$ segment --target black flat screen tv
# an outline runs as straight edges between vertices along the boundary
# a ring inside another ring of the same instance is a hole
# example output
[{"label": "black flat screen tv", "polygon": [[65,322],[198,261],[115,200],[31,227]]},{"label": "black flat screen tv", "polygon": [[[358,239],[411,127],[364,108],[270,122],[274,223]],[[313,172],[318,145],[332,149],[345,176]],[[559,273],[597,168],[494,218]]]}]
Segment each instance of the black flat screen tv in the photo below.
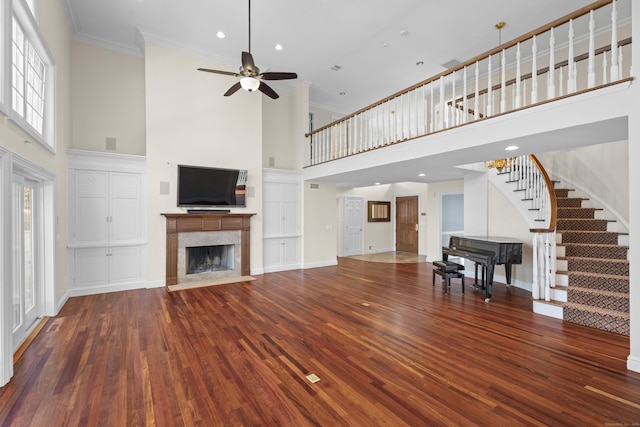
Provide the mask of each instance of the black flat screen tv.
[{"label": "black flat screen tv", "polygon": [[178,165],[177,182],[177,206],[182,207],[246,207],[246,185],[247,171],[240,169],[230,169],[182,165]]}]

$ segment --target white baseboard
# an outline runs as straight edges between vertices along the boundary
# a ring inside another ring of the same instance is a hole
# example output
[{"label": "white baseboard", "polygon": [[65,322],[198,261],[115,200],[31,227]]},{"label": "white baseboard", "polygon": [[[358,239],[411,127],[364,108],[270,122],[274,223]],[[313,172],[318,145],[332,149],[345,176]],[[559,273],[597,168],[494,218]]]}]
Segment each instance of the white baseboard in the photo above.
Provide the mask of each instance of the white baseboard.
[{"label": "white baseboard", "polygon": [[56,307],[56,312],[51,316],[55,316],[57,315],[68,300],[70,296],[68,289],[63,295],[57,302]]},{"label": "white baseboard", "polygon": [[637,356],[629,355],[627,361],[627,369],[635,372],[639,372],[640,374],[640,356]]},{"label": "white baseboard", "polygon": [[[136,282],[120,285],[108,285],[84,288],[69,289],[68,293],[69,297],[85,296],[98,294],[140,289],[146,289],[150,287],[159,287],[157,286],[148,286],[148,282]],[[150,282],[153,283],[158,283],[154,282]]]},{"label": "white baseboard", "polygon": [[313,268],[323,267],[330,266],[334,266],[338,264],[337,258],[333,260],[325,261],[310,263],[305,263],[303,266],[304,269]]}]

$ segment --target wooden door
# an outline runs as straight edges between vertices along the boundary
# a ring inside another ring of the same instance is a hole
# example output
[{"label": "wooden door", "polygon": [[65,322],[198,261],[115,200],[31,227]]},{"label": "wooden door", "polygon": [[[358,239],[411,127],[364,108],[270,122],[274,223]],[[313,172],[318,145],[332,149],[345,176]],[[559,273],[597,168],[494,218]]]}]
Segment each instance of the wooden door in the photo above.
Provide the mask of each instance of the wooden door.
[{"label": "wooden door", "polygon": [[405,252],[418,253],[418,196],[409,196],[405,197],[400,197],[396,198],[396,251],[401,251]]}]

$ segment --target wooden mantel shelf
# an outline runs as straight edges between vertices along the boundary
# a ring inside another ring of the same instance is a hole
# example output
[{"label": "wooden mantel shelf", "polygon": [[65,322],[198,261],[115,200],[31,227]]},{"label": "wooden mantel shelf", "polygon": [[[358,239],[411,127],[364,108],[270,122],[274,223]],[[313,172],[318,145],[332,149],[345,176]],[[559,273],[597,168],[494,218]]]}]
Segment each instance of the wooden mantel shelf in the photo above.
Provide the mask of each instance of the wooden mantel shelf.
[{"label": "wooden mantel shelf", "polygon": [[241,248],[242,252],[241,257],[242,261],[241,270],[241,275],[246,276],[250,276],[250,220],[254,213],[201,213],[180,214],[174,213],[161,213],[166,219],[166,287],[178,284],[178,268],[177,264],[178,258],[178,234],[186,232],[219,231],[237,230],[241,231]]}]

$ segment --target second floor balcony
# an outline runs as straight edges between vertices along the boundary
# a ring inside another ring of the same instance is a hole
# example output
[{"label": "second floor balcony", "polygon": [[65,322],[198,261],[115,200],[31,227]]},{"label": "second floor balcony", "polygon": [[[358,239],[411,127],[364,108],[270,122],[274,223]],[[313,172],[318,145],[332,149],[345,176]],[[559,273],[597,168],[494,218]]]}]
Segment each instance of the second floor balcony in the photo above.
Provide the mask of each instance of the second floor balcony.
[{"label": "second floor balcony", "polygon": [[[310,133],[307,137],[305,179],[327,179],[354,187],[372,185],[370,171],[374,169],[383,182],[401,181],[414,174],[417,181],[457,179],[462,177],[455,167],[506,156],[503,148],[509,145],[520,146],[519,154],[538,153],[561,148],[627,139],[626,112],[629,107],[627,92],[632,83],[632,29],[630,0],[607,0],[594,3],[450,69]],[[418,179],[418,173],[426,174]]]}]

